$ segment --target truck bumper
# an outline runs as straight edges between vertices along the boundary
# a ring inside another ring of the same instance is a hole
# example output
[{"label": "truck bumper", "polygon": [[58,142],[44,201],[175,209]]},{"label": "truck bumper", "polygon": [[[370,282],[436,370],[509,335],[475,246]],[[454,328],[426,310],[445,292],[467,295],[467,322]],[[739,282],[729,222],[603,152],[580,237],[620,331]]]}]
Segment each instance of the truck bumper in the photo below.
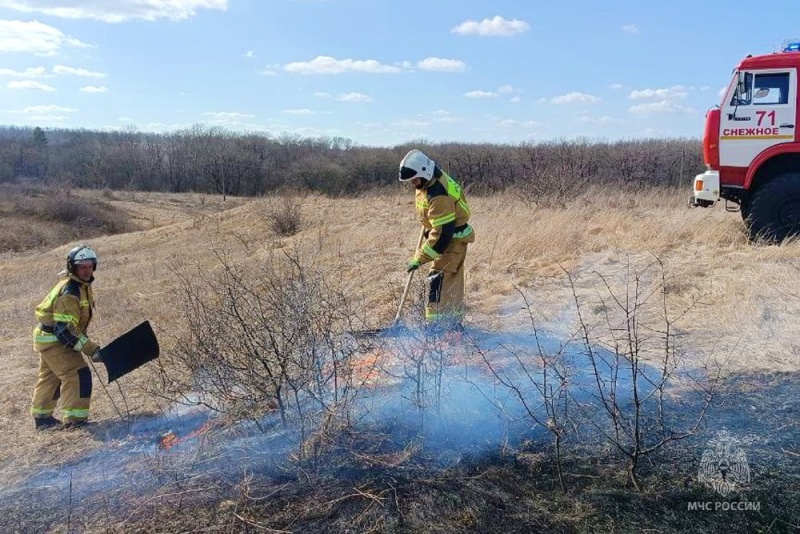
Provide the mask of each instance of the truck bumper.
[{"label": "truck bumper", "polygon": [[720,199],[720,180],[718,171],[710,171],[710,170],[695,176],[693,187],[693,194],[689,199],[689,207],[709,207],[715,205]]}]

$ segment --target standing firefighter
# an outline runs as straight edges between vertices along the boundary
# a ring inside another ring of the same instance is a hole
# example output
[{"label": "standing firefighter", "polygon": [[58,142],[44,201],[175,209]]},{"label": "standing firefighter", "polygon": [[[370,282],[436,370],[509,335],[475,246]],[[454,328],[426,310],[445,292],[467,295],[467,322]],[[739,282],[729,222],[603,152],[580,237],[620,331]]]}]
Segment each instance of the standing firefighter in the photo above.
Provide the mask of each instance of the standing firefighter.
[{"label": "standing firefighter", "polygon": [[474,229],[468,224],[470,210],[463,189],[458,183],[439,168],[434,161],[419,150],[413,148],[403,159],[400,164],[399,180],[403,182],[410,181],[416,189],[415,201],[418,218],[424,228],[424,239],[407,266],[407,273],[415,270],[425,263],[432,262],[428,278],[429,292],[425,310],[425,318],[428,323],[448,327],[460,325],[465,312],[464,293],[464,265],[468,244],[475,241]]},{"label": "standing firefighter", "polygon": [[52,416],[57,400],[62,397],[62,412],[65,427],[82,426],[88,419],[92,386],[91,373],[81,353],[91,357],[93,361],[100,361],[100,346],[88,338],[86,332],[92,317],[94,305],[91,286],[98,261],[96,253],[87,246],[79,245],[69,251],[65,275],[34,310],[38,324],[33,330],[34,346],[41,356],[37,383],[34,390],[31,410],[37,429],[49,428],[62,423]]}]

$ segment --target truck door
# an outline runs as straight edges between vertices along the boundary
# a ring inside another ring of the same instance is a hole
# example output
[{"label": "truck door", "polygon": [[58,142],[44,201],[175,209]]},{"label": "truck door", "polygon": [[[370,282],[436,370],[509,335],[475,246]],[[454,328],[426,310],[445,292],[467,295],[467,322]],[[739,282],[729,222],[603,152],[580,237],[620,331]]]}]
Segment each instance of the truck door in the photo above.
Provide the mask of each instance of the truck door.
[{"label": "truck door", "polygon": [[721,111],[720,124],[720,165],[727,167],[748,167],[757,155],[773,145],[795,141],[800,125],[796,124],[797,70],[793,69],[769,69],[742,73],[743,84],[737,84],[736,77],[727,94]]}]

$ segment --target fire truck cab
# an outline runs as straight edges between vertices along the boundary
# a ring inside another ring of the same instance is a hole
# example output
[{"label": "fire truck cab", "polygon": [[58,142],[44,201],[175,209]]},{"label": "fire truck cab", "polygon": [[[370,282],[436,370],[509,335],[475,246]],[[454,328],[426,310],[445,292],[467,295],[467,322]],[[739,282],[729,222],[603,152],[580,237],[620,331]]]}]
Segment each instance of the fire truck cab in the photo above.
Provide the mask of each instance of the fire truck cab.
[{"label": "fire truck cab", "polygon": [[772,241],[781,241],[788,236],[800,233],[800,140],[797,135],[800,125],[798,83],[798,72],[800,68],[800,39],[785,41],[781,52],[758,56],[748,56],[734,69],[733,76],[720,104],[706,114],[703,150],[707,171],[695,177],[693,193],[689,200],[690,207],[711,207],[722,199],[738,205],[752,239],[761,238]]}]

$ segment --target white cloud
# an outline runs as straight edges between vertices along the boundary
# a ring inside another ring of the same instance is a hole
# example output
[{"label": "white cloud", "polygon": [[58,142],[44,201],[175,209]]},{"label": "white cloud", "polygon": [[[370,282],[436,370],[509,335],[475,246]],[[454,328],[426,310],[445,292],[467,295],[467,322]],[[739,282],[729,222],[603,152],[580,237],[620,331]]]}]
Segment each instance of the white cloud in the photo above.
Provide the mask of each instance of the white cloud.
[{"label": "white cloud", "polygon": [[19,122],[28,123],[36,123],[36,125],[44,125],[47,123],[61,122],[65,121],[69,119],[69,117],[65,115],[48,115],[44,114],[40,115],[39,114],[22,117]]},{"label": "white cloud", "polygon": [[402,120],[392,123],[392,126],[403,128],[427,128],[432,126],[432,122],[428,121],[420,120],[406,119],[402,119]]},{"label": "white cloud", "polygon": [[39,13],[44,15],[69,19],[92,19],[112,23],[117,23],[135,19],[153,21],[162,18],[167,18],[173,20],[182,20],[195,16],[199,10],[205,9],[225,11],[228,6],[228,0],[115,0],[111,1],[61,0],[0,0],[0,8],[6,8],[25,13]]},{"label": "white cloud", "polygon": [[[495,91],[489,91],[477,90],[466,93],[463,95],[469,98],[492,98],[517,92],[521,92],[510,85],[506,84],[501,86]],[[519,98],[514,96],[510,101],[514,103],[519,102]]]},{"label": "white cloud", "polygon": [[277,73],[269,69],[266,69],[259,71],[259,75],[260,74],[264,76],[277,76]]},{"label": "white cloud", "polygon": [[599,102],[602,98],[592,95],[579,92],[570,92],[550,99],[550,102],[556,104],[591,104]]},{"label": "white cloud", "polygon": [[98,86],[88,85],[82,87],[79,89],[81,92],[94,93],[104,93],[108,92],[108,88],[105,86]]},{"label": "white cloud", "polygon": [[635,105],[630,107],[629,111],[634,114],[641,115],[646,115],[658,113],[669,114],[683,114],[694,113],[693,109],[679,104],[673,101],[667,100],[661,100],[661,101],[644,104]]},{"label": "white cloud", "polygon": [[575,119],[575,122],[579,124],[600,124],[598,125],[620,123],[624,122],[623,120],[614,118],[610,116],[602,116],[598,117],[590,116],[582,116]]},{"label": "white cloud", "polygon": [[254,51],[252,50],[247,50],[243,55],[243,57],[250,58],[254,58],[256,55]]},{"label": "white cloud", "polygon": [[452,33],[457,33],[463,35],[496,36],[510,36],[526,32],[530,29],[530,25],[526,22],[521,20],[508,20],[500,16],[496,16],[491,19],[485,19],[479,22],[470,20],[462,23],[452,29]]},{"label": "white cloud", "polygon": [[332,98],[332,96],[330,93],[324,92],[316,92],[315,91],[314,96],[321,98],[324,98],[329,99],[327,98]]},{"label": "white cloud", "polygon": [[303,74],[339,74],[347,72],[376,73],[394,73],[402,71],[398,66],[385,65],[375,60],[363,60],[345,59],[339,60],[329,56],[318,56],[312,60],[304,62],[294,62],[286,64],[283,68],[288,72]]},{"label": "white cloud", "polygon": [[639,30],[636,24],[628,24],[622,26],[622,31],[628,33],[639,33]]},{"label": "white cloud", "polygon": [[612,83],[609,87],[614,90],[620,90],[624,88],[624,85],[619,83]]},{"label": "white cloud", "polygon": [[372,98],[365,94],[357,92],[352,92],[348,93],[344,93],[339,95],[336,99],[342,102],[368,102],[372,101]]},{"label": "white cloud", "polygon": [[17,113],[29,115],[35,115],[37,116],[58,113],[73,113],[79,110],[76,108],[65,107],[56,105],[37,105],[35,106],[30,106],[26,107],[21,110],[13,111],[13,113]]},{"label": "white cloud", "polygon": [[538,122],[533,120],[521,121],[514,119],[506,119],[498,121],[497,126],[503,128],[521,128],[530,129],[535,128],[539,126]]},{"label": "white cloud", "polygon": [[13,80],[8,82],[7,87],[9,89],[31,89],[40,90],[48,92],[53,92],[57,90],[55,88],[45,83],[33,80]]},{"label": "white cloud", "polygon": [[210,117],[212,121],[238,121],[251,119],[255,117],[255,115],[235,112],[205,112],[204,115]]},{"label": "white cloud", "polygon": [[510,99],[509,102],[515,104],[519,103],[521,100],[522,99],[518,96],[515,96]]},{"label": "white cloud", "polygon": [[670,99],[683,98],[687,97],[689,88],[680,85],[676,85],[668,88],[652,89],[634,90],[629,94],[629,98],[633,100],[642,99],[661,99],[659,100]]},{"label": "white cloud", "polygon": [[15,71],[12,69],[4,68],[0,68],[0,76],[6,76],[18,78],[29,78],[50,77],[46,72],[45,67],[30,67],[32,68],[27,68],[23,71]]},{"label": "white cloud", "polygon": [[465,97],[470,98],[492,98],[497,96],[497,93],[489,91],[475,90],[476,91],[471,91],[464,94]]},{"label": "white cloud", "polygon": [[211,125],[238,130],[245,130],[252,131],[263,130],[265,126],[249,122],[256,116],[252,114],[236,112],[215,111],[213,112],[205,112],[202,114],[208,118],[207,123]]},{"label": "white cloud", "polygon": [[36,21],[0,20],[0,52],[21,53],[31,53],[42,56],[54,56],[58,54],[62,47],[66,45],[83,48],[90,46],[64,34],[56,28]]},{"label": "white cloud", "polygon": [[429,71],[452,72],[460,72],[466,70],[467,64],[462,61],[454,59],[448,59],[433,57],[429,57],[420,61],[417,65],[420,69]]},{"label": "white cloud", "polygon": [[454,115],[450,112],[445,110],[437,110],[430,113],[429,115],[433,117],[432,119],[434,122],[445,123],[455,123],[462,122],[464,120]]},{"label": "white cloud", "polygon": [[286,109],[282,111],[284,114],[303,115],[311,115],[317,113],[309,109]]},{"label": "white cloud", "polygon": [[53,72],[58,75],[71,75],[83,77],[96,78],[104,78],[108,75],[102,72],[92,71],[85,69],[81,68],[77,68],[61,65],[57,65],[52,68]]}]

